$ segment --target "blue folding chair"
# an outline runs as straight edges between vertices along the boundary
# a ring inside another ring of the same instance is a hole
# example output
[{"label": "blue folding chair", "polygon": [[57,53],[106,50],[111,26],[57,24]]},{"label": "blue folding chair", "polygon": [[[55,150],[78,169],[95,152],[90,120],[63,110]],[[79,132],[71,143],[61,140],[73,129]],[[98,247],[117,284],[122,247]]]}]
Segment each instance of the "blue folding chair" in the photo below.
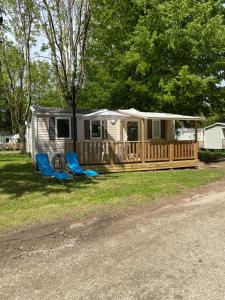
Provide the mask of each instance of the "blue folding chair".
[{"label": "blue folding chair", "polygon": [[50,164],[49,160],[48,155],[43,153],[44,154],[37,154],[35,155],[36,161],[37,166],[41,173],[45,178],[47,177],[54,178],[62,182],[67,179],[71,179],[71,177],[68,173],[64,172],[58,172],[54,171]]},{"label": "blue folding chair", "polygon": [[75,175],[85,175],[89,178],[93,180],[93,176],[94,177],[100,174],[96,172],[96,171],[88,169],[89,170],[84,170],[80,165],[78,160],[77,153],[73,152],[67,152],[66,155],[66,161],[70,171]]}]

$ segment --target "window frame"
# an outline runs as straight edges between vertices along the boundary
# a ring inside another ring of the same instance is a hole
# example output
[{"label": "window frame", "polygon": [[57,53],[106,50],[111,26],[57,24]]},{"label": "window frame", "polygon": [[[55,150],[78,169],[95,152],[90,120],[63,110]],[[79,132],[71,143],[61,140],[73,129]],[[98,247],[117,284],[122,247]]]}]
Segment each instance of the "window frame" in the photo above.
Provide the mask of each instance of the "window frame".
[{"label": "window frame", "polygon": [[[96,120],[98,119],[94,120],[90,120],[90,139],[92,140],[97,139],[99,139],[97,140],[102,139],[102,120]],[[92,123],[95,122],[100,122],[100,136],[98,137],[93,137],[92,134]]]},{"label": "window frame", "polygon": [[[152,139],[161,139],[161,120],[152,120]],[[158,122],[159,126],[159,136],[155,136],[154,133],[154,123],[157,122]]]},{"label": "window frame", "polygon": [[[55,138],[59,140],[67,140],[71,139],[71,117],[55,117]],[[58,120],[69,120],[69,137],[58,137],[58,128],[57,123],[58,125]]]},{"label": "window frame", "polygon": [[[129,140],[128,135],[128,123],[130,122],[135,123],[133,122],[137,123],[137,140],[136,141],[139,141],[140,137],[140,130],[139,132],[140,128],[140,124],[139,120],[134,119],[136,120],[127,120],[126,124],[126,128],[127,134],[126,133],[127,137],[127,141],[133,142]],[[136,140],[132,140],[134,141]]]}]

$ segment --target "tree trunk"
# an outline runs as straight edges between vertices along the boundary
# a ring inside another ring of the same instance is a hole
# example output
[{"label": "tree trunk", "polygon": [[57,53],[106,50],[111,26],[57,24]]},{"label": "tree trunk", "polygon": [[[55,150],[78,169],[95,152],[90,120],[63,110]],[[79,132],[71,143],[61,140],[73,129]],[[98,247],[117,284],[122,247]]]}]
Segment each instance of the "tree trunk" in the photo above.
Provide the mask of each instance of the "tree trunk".
[{"label": "tree trunk", "polygon": [[26,136],[25,138],[26,132],[26,126],[24,125],[25,126],[20,126],[19,130],[20,140],[20,150],[22,151],[19,151],[23,154],[26,153]]}]

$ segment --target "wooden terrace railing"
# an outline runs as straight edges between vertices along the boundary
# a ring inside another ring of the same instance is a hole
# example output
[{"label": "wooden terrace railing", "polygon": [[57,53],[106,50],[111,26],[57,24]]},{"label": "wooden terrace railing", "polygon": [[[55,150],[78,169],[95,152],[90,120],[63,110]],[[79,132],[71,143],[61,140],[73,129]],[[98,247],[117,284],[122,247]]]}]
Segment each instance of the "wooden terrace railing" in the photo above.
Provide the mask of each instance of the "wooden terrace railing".
[{"label": "wooden terrace railing", "polygon": [[5,144],[0,144],[0,151],[10,150],[13,151],[19,150],[21,149],[21,145],[18,143],[3,143]]},{"label": "wooden terrace railing", "polygon": [[[77,150],[80,163],[86,165],[86,164],[107,165],[131,163],[141,163],[186,160],[194,160],[198,158],[198,143],[193,141],[155,141],[152,140],[143,142],[141,141],[131,141],[127,142],[121,141],[117,142],[113,141],[77,141]],[[73,151],[73,146],[72,142],[65,142],[65,152]]]}]

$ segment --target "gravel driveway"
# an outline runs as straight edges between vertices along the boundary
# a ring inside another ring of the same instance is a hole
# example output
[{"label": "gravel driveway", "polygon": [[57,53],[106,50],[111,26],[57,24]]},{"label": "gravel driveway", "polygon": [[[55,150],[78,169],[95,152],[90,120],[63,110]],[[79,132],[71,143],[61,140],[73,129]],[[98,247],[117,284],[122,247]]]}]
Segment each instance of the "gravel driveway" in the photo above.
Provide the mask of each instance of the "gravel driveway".
[{"label": "gravel driveway", "polygon": [[61,224],[54,224],[24,231],[0,236],[0,299],[87,299],[160,299],[202,299],[225,300],[225,182],[217,182],[188,194],[133,209],[117,216],[94,217],[88,221],[77,223],[70,222]]}]

